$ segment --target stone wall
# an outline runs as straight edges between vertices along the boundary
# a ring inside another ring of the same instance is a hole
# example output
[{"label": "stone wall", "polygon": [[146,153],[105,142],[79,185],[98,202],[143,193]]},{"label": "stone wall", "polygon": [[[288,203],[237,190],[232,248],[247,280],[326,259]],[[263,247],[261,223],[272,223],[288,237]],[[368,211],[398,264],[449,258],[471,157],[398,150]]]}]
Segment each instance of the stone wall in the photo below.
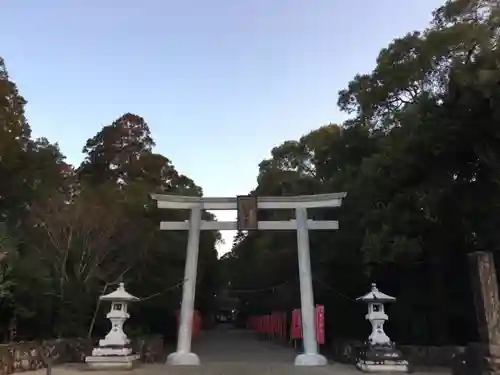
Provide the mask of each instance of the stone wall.
[{"label": "stone wall", "polygon": [[164,341],[162,335],[150,335],[136,338],[132,340],[132,346],[135,353],[140,354],[142,362],[147,363],[161,362],[167,359],[165,358]]},{"label": "stone wall", "polygon": [[[45,362],[50,361],[54,364],[58,364],[72,362],[84,362],[85,357],[90,354],[95,344],[95,340],[85,339],[58,339],[36,342],[23,342],[0,345],[0,375],[7,375],[13,373],[39,369],[45,367]],[[140,354],[142,361],[148,363],[161,361],[164,359],[163,340],[161,336],[149,336],[132,339],[132,346],[135,353]]]},{"label": "stone wall", "polygon": [[465,347],[457,346],[420,346],[402,345],[397,348],[399,348],[412,365],[419,367],[425,366],[426,367],[452,367],[454,356],[463,352]]},{"label": "stone wall", "polygon": [[[465,348],[460,346],[424,346],[398,345],[398,347],[413,366],[422,367],[451,367],[454,355],[459,353],[463,353]],[[354,363],[357,351],[362,343],[354,340],[334,340],[325,354],[329,355],[333,359],[342,363]]]}]

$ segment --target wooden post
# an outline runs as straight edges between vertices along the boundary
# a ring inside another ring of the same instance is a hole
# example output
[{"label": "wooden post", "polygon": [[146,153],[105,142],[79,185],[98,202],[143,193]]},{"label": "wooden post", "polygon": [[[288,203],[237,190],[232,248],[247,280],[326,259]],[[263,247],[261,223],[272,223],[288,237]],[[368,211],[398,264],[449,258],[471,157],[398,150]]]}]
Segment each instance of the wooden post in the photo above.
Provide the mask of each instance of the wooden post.
[{"label": "wooden post", "polygon": [[[476,310],[477,319],[480,342],[479,345],[473,345],[469,346],[469,361],[474,369],[470,369],[475,373],[493,375],[500,375],[500,304],[498,292],[498,286],[493,254],[489,252],[480,251],[468,255],[472,270],[473,291]],[[471,362],[475,362],[474,366]]]}]

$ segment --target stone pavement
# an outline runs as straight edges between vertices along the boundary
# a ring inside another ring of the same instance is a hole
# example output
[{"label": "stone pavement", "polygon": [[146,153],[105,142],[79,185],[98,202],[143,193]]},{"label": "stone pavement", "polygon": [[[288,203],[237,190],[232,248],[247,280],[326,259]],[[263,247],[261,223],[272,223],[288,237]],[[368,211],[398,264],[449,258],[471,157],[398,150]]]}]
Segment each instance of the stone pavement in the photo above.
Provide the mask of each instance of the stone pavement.
[{"label": "stone pavement", "polygon": [[[332,363],[325,367],[312,368],[298,367],[293,366],[296,353],[293,349],[267,341],[257,339],[252,332],[232,329],[224,325],[215,330],[204,332],[199,341],[194,343],[193,349],[200,357],[202,365],[198,367],[173,367],[162,364],[144,364],[130,372],[118,371],[93,371],[91,375],[265,375],[269,374],[278,375],[346,375],[361,374],[354,366]],[[67,365],[53,368],[52,375],[81,375],[82,365]],[[436,375],[449,374],[449,371],[415,372],[414,375]],[[38,371],[40,375],[44,375],[45,371]]]}]

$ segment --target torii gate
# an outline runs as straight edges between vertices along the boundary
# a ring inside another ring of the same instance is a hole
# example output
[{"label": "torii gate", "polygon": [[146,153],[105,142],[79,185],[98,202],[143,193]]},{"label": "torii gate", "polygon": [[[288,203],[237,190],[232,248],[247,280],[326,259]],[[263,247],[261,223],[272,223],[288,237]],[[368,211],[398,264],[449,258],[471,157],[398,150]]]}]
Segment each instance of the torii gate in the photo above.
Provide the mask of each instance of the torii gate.
[{"label": "torii gate", "polygon": [[[338,230],[338,221],[319,221],[309,220],[307,216],[307,208],[334,207],[340,207],[347,193],[337,193],[314,195],[265,197],[243,196],[224,198],[199,197],[172,195],[152,194],[151,198],[157,201],[158,209],[186,209],[191,210],[190,219],[186,221],[170,222],[160,222],[160,230],[189,230],[188,241],[177,347],[176,352],[170,354],[167,359],[167,364],[191,366],[200,364],[199,357],[191,351],[192,321],[194,310],[200,230],[297,230],[298,260],[300,288],[304,353],[297,356],[295,360],[295,366],[323,366],[327,364],[326,358],[319,353],[316,338],[316,330],[314,310],[314,298],[311,272],[308,230]],[[284,221],[257,221],[257,209],[295,209],[295,219]],[[202,221],[202,210],[237,210],[238,218],[236,222],[218,221]]]}]

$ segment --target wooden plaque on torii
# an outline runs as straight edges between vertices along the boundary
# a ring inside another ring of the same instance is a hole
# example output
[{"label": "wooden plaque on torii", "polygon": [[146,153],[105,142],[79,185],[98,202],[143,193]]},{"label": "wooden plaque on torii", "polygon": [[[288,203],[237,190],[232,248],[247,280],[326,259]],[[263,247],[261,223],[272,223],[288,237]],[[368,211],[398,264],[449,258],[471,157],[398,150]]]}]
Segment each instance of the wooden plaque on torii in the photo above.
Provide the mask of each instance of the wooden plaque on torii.
[{"label": "wooden plaque on torii", "polygon": [[237,196],[237,230],[241,231],[243,230],[247,231],[252,230],[258,230],[257,207],[257,197],[253,196]]}]

